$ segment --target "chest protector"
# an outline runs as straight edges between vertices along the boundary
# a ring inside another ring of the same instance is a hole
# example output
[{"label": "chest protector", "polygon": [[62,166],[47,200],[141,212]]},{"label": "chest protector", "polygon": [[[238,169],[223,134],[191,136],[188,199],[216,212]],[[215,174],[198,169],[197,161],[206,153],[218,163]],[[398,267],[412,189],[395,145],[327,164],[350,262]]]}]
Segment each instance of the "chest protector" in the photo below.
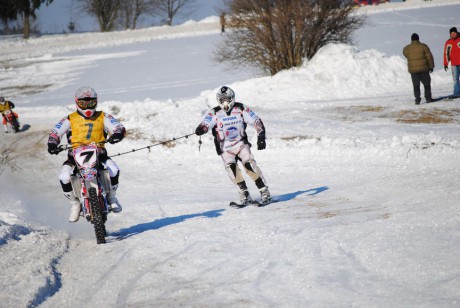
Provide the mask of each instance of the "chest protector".
[{"label": "chest protector", "polygon": [[69,118],[71,129],[71,141],[74,148],[79,146],[83,144],[88,144],[93,142],[97,143],[97,147],[104,147],[103,141],[105,141],[104,122],[104,112],[96,112],[91,118],[87,119],[82,116],[76,112],[69,114]]}]

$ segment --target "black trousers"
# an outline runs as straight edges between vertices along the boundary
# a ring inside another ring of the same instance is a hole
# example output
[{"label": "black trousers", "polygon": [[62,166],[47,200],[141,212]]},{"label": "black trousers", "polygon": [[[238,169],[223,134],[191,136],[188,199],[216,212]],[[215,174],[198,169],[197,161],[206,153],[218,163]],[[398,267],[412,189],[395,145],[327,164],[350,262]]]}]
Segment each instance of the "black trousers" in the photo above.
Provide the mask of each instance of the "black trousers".
[{"label": "black trousers", "polygon": [[432,99],[431,86],[431,79],[430,75],[428,71],[424,72],[418,73],[412,73],[411,75],[414,93],[416,103],[420,103],[421,99],[420,83],[422,83],[424,87],[425,100],[429,101]]}]

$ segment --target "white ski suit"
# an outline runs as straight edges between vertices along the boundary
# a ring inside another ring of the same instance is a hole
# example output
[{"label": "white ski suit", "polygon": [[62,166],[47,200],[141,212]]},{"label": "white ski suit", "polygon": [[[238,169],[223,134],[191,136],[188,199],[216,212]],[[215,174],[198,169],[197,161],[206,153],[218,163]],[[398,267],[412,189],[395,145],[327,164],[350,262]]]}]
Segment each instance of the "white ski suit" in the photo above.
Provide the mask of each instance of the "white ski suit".
[{"label": "white ski suit", "polygon": [[246,172],[251,178],[259,189],[266,188],[266,183],[262,173],[255,161],[250,149],[251,145],[248,140],[246,132],[246,128],[248,124],[254,127],[257,133],[258,139],[258,149],[265,149],[265,128],[262,121],[253,110],[241,103],[236,102],[230,110],[226,112],[219,106],[215,107],[208,112],[196,130],[197,135],[203,134],[211,130],[213,135],[217,153],[221,156],[231,181],[238,185],[240,189],[248,190],[241,172],[237,164],[238,159],[241,161]]}]

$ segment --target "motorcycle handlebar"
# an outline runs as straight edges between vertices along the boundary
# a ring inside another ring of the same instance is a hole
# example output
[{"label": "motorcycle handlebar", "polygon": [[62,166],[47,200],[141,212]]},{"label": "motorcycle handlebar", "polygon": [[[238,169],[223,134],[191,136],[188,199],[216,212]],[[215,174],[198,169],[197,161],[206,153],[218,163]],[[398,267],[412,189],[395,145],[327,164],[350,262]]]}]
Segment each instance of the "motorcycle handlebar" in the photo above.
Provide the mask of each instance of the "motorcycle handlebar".
[{"label": "motorcycle handlebar", "polygon": [[[73,148],[72,145],[76,145],[78,144],[79,146],[84,145],[88,145],[90,144],[80,143],[69,143],[71,144],[59,145],[58,145],[57,149],[58,153],[62,152],[63,151],[68,150]],[[104,141],[95,143],[97,145],[102,145],[106,143],[107,143],[107,141]]]}]

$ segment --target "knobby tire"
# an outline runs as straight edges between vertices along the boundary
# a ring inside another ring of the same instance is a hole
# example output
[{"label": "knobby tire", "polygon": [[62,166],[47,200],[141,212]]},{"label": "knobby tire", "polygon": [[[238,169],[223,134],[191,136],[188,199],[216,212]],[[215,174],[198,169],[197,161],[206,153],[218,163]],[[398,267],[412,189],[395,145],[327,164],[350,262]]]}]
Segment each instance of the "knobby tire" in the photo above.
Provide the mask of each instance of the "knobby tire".
[{"label": "knobby tire", "polygon": [[91,211],[93,216],[93,221],[97,244],[102,244],[106,243],[105,236],[106,236],[105,223],[104,217],[101,209],[98,196],[96,190],[96,188],[92,187],[87,191],[89,192],[90,202]]},{"label": "knobby tire", "polygon": [[12,126],[15,133],[18,133],[19,131],[19,124],[16,118],[15,117],[12,121]]}]

